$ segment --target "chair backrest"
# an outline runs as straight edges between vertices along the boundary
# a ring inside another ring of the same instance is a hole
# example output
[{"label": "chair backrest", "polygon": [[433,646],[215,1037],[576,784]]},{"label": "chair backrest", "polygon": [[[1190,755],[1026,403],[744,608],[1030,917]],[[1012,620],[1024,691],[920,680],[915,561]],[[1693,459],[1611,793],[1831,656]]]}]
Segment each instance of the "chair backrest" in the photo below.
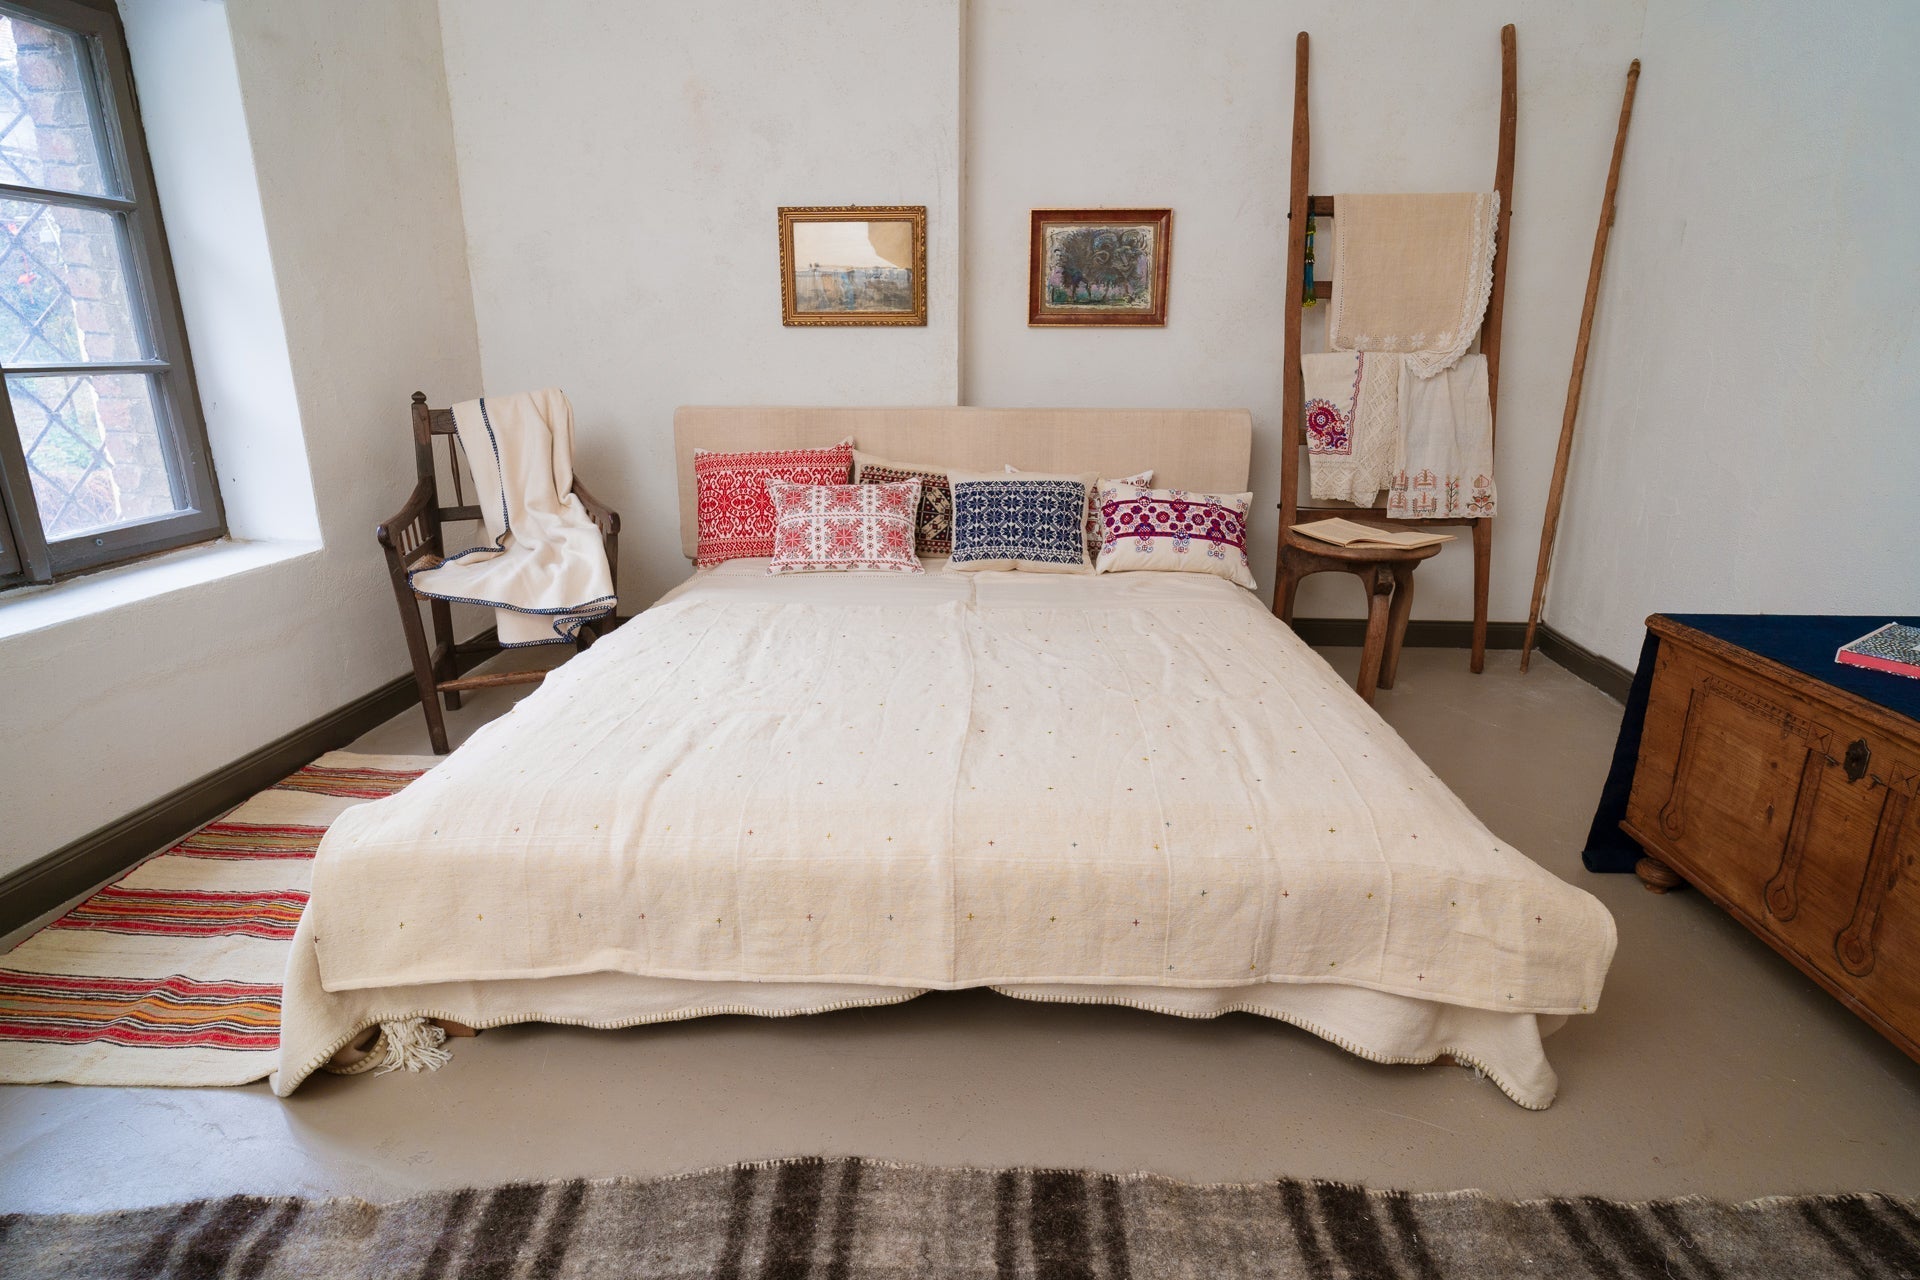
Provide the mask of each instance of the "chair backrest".
[{"label": "chair backrest", "polygon": [[[479,521],[482,515],[478,505],[466,503],[462,475],[462,462],[455,418],[451,408],[429,408],[424,391],[412,395],[412,420],[417,472],[420,479],[434,481],[433,523]],[[451,506],[445,503],[440,481],[442,474],[436,459],[434,445],[436,438],[445,441],[446,475],[450,477],[454,500]]]}]

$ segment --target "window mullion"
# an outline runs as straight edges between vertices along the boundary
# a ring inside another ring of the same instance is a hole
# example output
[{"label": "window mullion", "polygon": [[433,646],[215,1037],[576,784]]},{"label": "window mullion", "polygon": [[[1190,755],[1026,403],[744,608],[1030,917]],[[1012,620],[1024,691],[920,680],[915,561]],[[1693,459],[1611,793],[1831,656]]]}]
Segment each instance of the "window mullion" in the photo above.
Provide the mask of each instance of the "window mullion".
[{"label": "window mullion", "polygon": [[44,534],[9,394],[0,394],[0,505],[9,525],[8,535],[21,563],[16,571],[31,581],[50,581],[53,573],[49,546]]}]

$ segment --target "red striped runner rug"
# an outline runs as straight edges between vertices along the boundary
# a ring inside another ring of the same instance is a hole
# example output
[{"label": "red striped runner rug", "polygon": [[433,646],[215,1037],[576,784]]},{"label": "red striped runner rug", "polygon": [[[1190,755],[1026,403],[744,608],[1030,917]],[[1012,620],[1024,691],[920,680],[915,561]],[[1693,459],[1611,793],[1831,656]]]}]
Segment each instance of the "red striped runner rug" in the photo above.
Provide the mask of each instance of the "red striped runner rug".
[{"label": "red striped runner rug", "polygon": [[312,858],[329,824],[348,807],[398,792],[435,762],[432,757],[379,756],[329,753],[104,887],[0,958],[0,1083],[205,1086],[247,1083],[272,1073],[278,1057],[281,986],[289,945],[307,898]]}]

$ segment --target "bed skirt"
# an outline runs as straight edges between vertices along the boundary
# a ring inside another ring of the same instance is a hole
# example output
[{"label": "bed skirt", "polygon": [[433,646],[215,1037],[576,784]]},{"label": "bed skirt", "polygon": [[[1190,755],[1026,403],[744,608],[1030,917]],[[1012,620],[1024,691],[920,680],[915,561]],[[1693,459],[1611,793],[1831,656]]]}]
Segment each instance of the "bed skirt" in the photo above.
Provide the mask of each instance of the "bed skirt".
[{"label": "bed skirt", "polygon": [[[900,1003],[924,994],[924,989],[873,985],[708,981],[649,977],[613,972],[541,978],[460,982],[330,992],[323,990],[311,941],[297,936],[283,996],[280,1066],[270,1079],[276,1095],[287,1096],[337,1052],[374,1024],[421,1017],[449,1019],[478,1028],[537,1022],[611,1029],[719,1015],[790,1016]],[[1270,1017],[1306,1030],[1359,1057],[1386,1064],[1424,1064],[1445,1055],[1479,1069],[1522,1108],[1545,1110],[1557,1092],[1557,1077],[1546,1059],[1541,1039],[1566,1022],[1563,1016],[1481,1010],[1331,983],[1268,983],[1224,988],[1170,988],[1133,985],[1031,984],[994,986],[1004,996],[1042,1002],[1122,1005],[1181,1017],[1209,1018],[1236,1011]]]}]

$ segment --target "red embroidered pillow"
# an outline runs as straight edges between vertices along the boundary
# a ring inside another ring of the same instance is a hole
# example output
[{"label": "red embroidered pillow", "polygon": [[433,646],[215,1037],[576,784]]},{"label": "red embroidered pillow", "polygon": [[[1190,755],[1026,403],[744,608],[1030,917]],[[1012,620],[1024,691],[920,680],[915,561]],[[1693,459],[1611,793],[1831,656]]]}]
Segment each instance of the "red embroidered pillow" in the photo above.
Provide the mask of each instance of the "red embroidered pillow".
[{"label": "red embroidered pillow", "polygon": [[851,439],[829,448],[741,452],[694,451],[697,504],[697,565],[703,567],[738,558],[772,556],[774,540],[774,508],[767,487],[769,481],[839,485],[848,480],[852,459]]},{"label": "red embroidered pillow", "polygon": [[916,519],[922,483],[916,478],[902,482],[816,485],[771,481],[766,486],[774,509],[775,528],[770,573],[871,570],[919,573],[924,571],[914,553]]}]

